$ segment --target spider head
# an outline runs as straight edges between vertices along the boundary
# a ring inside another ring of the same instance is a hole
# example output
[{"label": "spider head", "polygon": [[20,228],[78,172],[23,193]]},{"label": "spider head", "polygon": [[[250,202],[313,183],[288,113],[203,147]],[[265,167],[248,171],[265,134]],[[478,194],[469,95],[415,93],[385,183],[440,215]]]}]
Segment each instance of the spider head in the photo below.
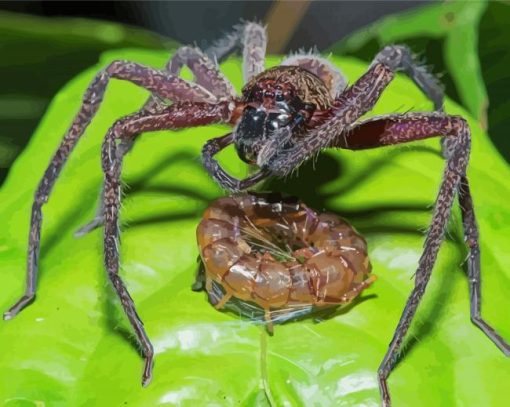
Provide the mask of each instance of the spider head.
[{"label": "spider head", "polygon": [[251,164],[256,163],[258,153],[267,141],[275,135],[278,129],[288,126],[293,132],[297,132],[311,116],[316,108],[314,104],[304,102],[297,95],[294,87],[291,83],[280,82],[270,79],[262,79],[251,86],[243,89],[243,100],[245,106],[234,132],[234,142],[239,157],[244,161]]}]

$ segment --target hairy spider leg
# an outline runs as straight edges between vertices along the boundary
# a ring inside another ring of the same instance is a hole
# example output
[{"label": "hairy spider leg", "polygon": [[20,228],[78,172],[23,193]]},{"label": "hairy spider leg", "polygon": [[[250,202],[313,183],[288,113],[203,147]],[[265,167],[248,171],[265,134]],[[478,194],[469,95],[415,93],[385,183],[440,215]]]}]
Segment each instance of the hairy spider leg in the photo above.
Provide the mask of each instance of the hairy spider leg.
[{"label": "hairy spider leg", "polygon": [[506,356],[510,356],[510,344],[497,333],[495,329],[486,322],[481,315],[481,274],[479,236],[478,228],[475,216],[473,203],[468,182],[466,177],[462,177],[459,186],[459,202],[461,209],[465,241],[469,249],[469,254],[467,264],[467,274],[469,282],[470,306],[470,313],[471,321],[487,335]]},{"label": "hairy spider leg", "polygon": [[205,54],[199,49],[194,47],[184,46],[177,50],[171,59],[169,64],[168,69],[174,75],[179,75],[182,68],[185,64],[191,70],[194,75],[196,83],[207,89],[219,99],[233,99],[236,95],[236,91],[231,83],[221,72],[216,64]]},{"label": "hairy spider leg", "polygon": [[[510,344],[506,341],[485,321],[481,315],[481,275],[479,233],[475,215],[473,202],[467,177],[464,175],[461,179],[459,187],[459,203],[461,210],[464,234],[464,239],[469,249],[469,253],[467,263],[467,274],[469,282],[470,306],[470,313],[471,321],[487,335],[506,356],[510,356]],[[452,139],[446,138],[442,140],[443,155],[447,160],[454,149],[454,144]]]},{"label": "hairy spider leg", "polygon": [[[264,27],[257,23],[248,22],[234,27],[234,31],[215,43],[204,52],[197,48],[185,46],[178,49],[174,55],[170,58],[163,70],[172,74],[178,76],[183,65],[187,66],[195,76],[196,82],[219,99],[235,97],[235,91],[231,83],[221,72],[212,59],[220,61],[225,59],[238,48],[243,49],[243,70],[245,79],[249,79],[264,70],[265,54],[267,39]],[[75,232],[76,237],[82,236],[102,225],[104,221],[103,216],[104,210],[102,206],[104,191],[104,185],[102,185],[99,193],[100,203],[94,218]],[[157,95],[151,95],[145,104],[139,112],[147,112],[158,113],[167,106]],[[129,139],[121,141],[117,153],[120,159],[131,150],[139,135],[135,135]],[[258,182],[248,182],[239,181],[231,177],[218,165],[216,170],[220,173],[220,178],[231,179],[236,186],[238,182],[247,187]],[[208,170],[213,178],[215,174]]]},{"label": "hairy spider leg", "polygon": [[118,121],[110,128],[103,143],[101,157],[103,170],[105,175],[104,206],[104,259],[108,275],[114,287],[138,340],[142,347],[145,363],[142,378],[142,385],[147,385],[150,381],[152,375],[153,361],[153,348],[135,308],[134,303],[119,275],[119,213],[121,194],[121,177],[122,158],[117,153],[117,141],[128,138],[143,132],[184,128],[228,121],[230,114],[228,102],[222,102],[218,104],[194,103],[178,103],[174,104],[158,114],[139,113],[124,118]]},{"label": "hairy spider leg", "polygon": [[[420,258],[415,279],[415,286],[409,297],[386,354],[378,370],[378,376],[383,405],[390,406],[390,397],[387,380],[397,361],[402,347],[402,343],[427,286],[446,228],[455,195],[460,188],[460,200],[463,204],[463,219],[465,236],[470,242],[469,275],[479,282],[479,260],[478,237],[471,198],[462,181],[466,179],[466,168],[468,163],[470,147],[470,132],[466,121],[458,116],[450,116],[440,112],[433,113],[413,113],[402,115],[391,115],[368,120],[353,126],[331,146],[355,150],[380,147],[424,139],[439,135],[450,139],[446,166],[436,202],[430,227],[424,245],[424,250]],[[509,347],[498,334],[480,318],[477,300],[472,300],[472,310],[493,335],[488,335],[502,350]],[[476,292],[479,299],[479,286],[473,281],[470,286],[472,294]]]},{"label": "hairy spider leg", "polygon": [[[331,108],[325,112],[319,112],[323,117],[326,113],[326,120],[322,119],[322,123],[311,129],[308,135],[295,143],[294,147],[288,148],[284,147],[277,149],[263,161],[259,163],[261,167],[280,177],[288,175],[302,163],[312,157],[330,144],[335,137],[372,109],[383,91],[391,81],[397,71],[402,71],[407,74],[434,103],[436,108],[441,108],[443,91],[433,76],[429,74],[413,60],[412,54],[406,46],[392,45],[385,48],[378,53],[368,71],[336,98]],[[281,131],[287,133],[290,129],[283,127]]]},{"label": "hairy spider leg", "polygon": [[[219,61],[223,60],[238,48],[242,48],[243,58],[243,73],[244,81],[247,82],[253,77],[264,71],[267,39],[265,28],[257,23],[249,22],[235,26],[233,32],[227,35],[215,43],[203,53]],[[256,184],[269,176],[268,172],[263,170],[252,175],[243,180],[239,180],[231,176],[223,170],[213,156],[233,142],[233,138],[231,134],[225,136],[209,140],[204,146],[202,150],[202,159],[204,167],[211,177],[217,181],[222,187],[232,192],[234,192],[246,189]],[[177,55],[178,60],[170,66],[181,67],[184,59]],[[193,59],[189,58],[188,62]],[[238,105],[238,108],[243,106]]]},{"label": "hairy spider leg", "polygon": [[[277,151],[261,166],[274,174],[284,176],[325,147],[336,145],[346,148],[356,148],[357,139],[351,136],[354,122],[374,106],[383,89],[391,80],[395,71],[404,70],[433,102],[436,110],[442,110],[443,91],[434,77],[413,61],[408,48],[401,46],[389,46],[382,50],[376,57],[368,72],[337,98],[330,112],[331,118],[317,127],[295,147],[286,151]],[[451,191],[452,195],[460,188],[459,200],[463,210],[463,220],[466,238],[471,248],[468,266],[470,281],[471,313],[473,321],[490,337],[503,352],[508,353],[508,344],[480,317],[480,276],[478,234],[466,174],[461,171],[455,188],[448,188],[449,183],[443,183],[437,204],[446,207],[443,202],[444,193]],[[400,349],[393,340],[393,347],[389,349],[380,371],[382,372],[381,386],[384,402],[389,405],[389,395],[386,383],[386,379],[393,367],[397,353],[394,349]],[[462,146],[455,137],[450,137],[444,144],[444,153],[450,163]],[[413,294],[407,304],[411,304],[417,294]],[[378,122],[372,120],[372,124],[366,123],[367,128]],[[434,134],[444,134],[445,129]],[[450,173],[455,175],[455,169],[451,169]],[[399,335],[400,324],[395,335]],[[401,320],[405,320],[406,311]],[[453,197],[445,197],[453,201]]]},{"label": "hairy spider leg", "polygon": [[[176,52],[168,61],[163,71],[167,72],[175,76],[179,76],[182,66],[186,64],[195,76],[196,81],[195,83],[211,93],[219,100],[227,98],[229,99],[235,97],[235,92],[231,83],[224,76],[215,64],[204,54],[199,49],[190,47],[181,47]],[[101,185],[99,196],[100,196],[100,202],[94,218],[75,232],[76,237],[82,236],[102,225],[104,208],[102,206],[104,191],[104,185]],[[158,113],[165,109],[168,105],[156,95],[151,95],[139,112],[143,112]],[[120,159],[130,151],[139,135],[121,141],[117,153]],[[173,99],[173,102],[185,101],[187,100]],[[206,102],[210,100],[202,100]]]},{"label": "hairy spider leg", "polygon": [[256,22],[244,22],[235,26],[232,31],[212,44],[205,52],[211,59],[215,59],[217,62],[221,62],[238,49],[242,50],[243,62],[243,78],[245,83],[255,76],[264,71],[265,67],[265,59],[267,43],[267,37],[265,27]]},{"label": "hairy spider leg", "polygon": [[199,86],[167,73],[143,66],[135,63],[122,61],[114,61],[105,69],[96,75],[85,93],[81,107],[51,160],[36,190],[32,208],[28,247],[27,269],[25,291],[18,301],[4,313],[3,318],[7,320],[12,318],[35,299],[38,265],[38,259],[40,247],[40,236],[42,220],[42,207],[47,201],[55,182],[59,175],[68,157],[96,113],[104,96],[108,83],[111,78],[126,80],[143,87],[162,98],[196,101],[206,101],[216,102],[216,98],[209,92]]}]

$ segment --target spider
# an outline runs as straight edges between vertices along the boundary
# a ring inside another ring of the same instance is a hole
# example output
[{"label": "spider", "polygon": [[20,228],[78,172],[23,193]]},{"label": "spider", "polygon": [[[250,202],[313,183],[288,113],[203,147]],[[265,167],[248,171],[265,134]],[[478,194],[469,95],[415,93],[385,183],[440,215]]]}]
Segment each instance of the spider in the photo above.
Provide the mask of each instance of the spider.
[{"label": "spider", "polygon": [[[225,190],[232,192],[245,190],[270,177],[285,177],[325,148],[339,148],[357,150],[381,147],[441,136],[446,165],[423,250],[415,276],[415,285],[409,297],[388,349],[378,370],[378,379],[383,405],[391,404],[387,380],[398,359],[404,338],[427,286],[447,224],[454,198],[458,194],[466,243],[469,249],[468,268],[471,320],[509,357],[510,345],[481,318],[480,267],[479,236],[466,171],[470,149],[470,129],[462,117],[445,114],[442,110],[443,93],[434,76],[418,64],[407,47],[399,45],[387,46],[377,54],[367,72],[349,87],[341,73],[325,59],[315,54],[299,54],[288,57],[279,66],[264,70],[266,32],[260,24],[249,22],[235,27],[231,33],[204,51],[194,47],[183,47],[177,50],[163,71],[119,59],[98,73],[86,91],[80,108],[38,185],[33,203],[28,246],[26,291],[13,306],[3,314],[5,320],[11,319],[35,299],[43,206],[71,152],[98,110],[109,81],[114,78],[131,82],[150,91],[152,95],[140,111],[118,120],[109,130],[102,145],[101,158],[104,179],[101,208],[95,218],[77,232],[82,234],[104,224],[104,261],[108,276],[141,346],[145,360],[141,383],[146,386],[151,380],[154,351],[130,296],[119,274],[119,229],[118,225],[121,191],[121,170],[123,158],[139,135],[145,132],[224,123],[234,127],[231,133],[208,141],[203,147],[202,158],[205,169]],[[371,110],[398,70],[406,73],[434,104],[435,112],[384,115],[366,120],[359,119]],[[233,143],[241,160],[258,167],[258,171],[244,179],[236,179],[223,170],[213,156]],[[220,72],[217,63],[239,48],[242,49],[245,85],[240,96],[236,95],[233,86]],[[195,81],[187,81],[178,76],[184,64],[194,73]]]}]

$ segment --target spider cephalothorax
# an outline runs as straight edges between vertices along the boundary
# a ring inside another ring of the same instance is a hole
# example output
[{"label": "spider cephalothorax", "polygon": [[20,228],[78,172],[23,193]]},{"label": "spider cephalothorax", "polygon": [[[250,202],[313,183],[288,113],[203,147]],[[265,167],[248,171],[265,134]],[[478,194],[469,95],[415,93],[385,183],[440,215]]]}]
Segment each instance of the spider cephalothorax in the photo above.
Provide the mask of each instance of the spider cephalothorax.
[{"label": "spider cephalothorax", "polygon": [[[258,75],[245,85],[242,92],[242,102],[245,106],[234,132],[234,143],[239,156],[243,161],[253,164],[257,163],[258,153],[271,138],[281,136],[277,131],[288,127],[291,131],[290,137],[302,135],[306,132],[306,128],[316,110],[324,110],[330,107],[333,101],[329,91],[324,82],[317,76],[309,71],[298,66],[279,66],[267,70]],[[288,146],[292,140],[286,140]]]},{"label": "spider cephalothorax", "polygon": [[[442,110],[443,93],[435,78],[416,62],[407,47],[394,45],[386,47],[378,53],[365,74],[348,86],[342,74],[325,59],[314,53],[289,56],[277,67],[265,70],[266,33],[263,27],[255,23],[246,23],[235,28],[233,32],[204,52],[195,47],[183,47],[177,50],[163,71],[128,61],[115,61],[97,74],[85,93],[82,105],[52,159],[37,188],[32,208],[28,249],[26,293],[4,314],[4,319],[11,319],[35,299],[42,218],[42,209],[68,157],[98,110],[109,81],[113,78],[129,81],[150,91],[152,95],[140,111],[118,120],[109,130],[102,145],[101,158],[104,180],[100,209],[94,220],[77,233],[82,234],[104,223],[104,261],[108,275],[141,346],[145,360],[142,382],[145,386],[151,380],[154,351],[130,296],[119,274],[119,211],[121,204],[121,171],[123,159],[140,133],[161,130],[171,130],[217,123],[229,124],[235,129],[227,135],[209,140],[203,147],[202,158],[205,169],[226,191],[242,191],[270,176],[284,177],[325,148],[340,148],[354,150],[375,148],[441,136],[446,165],[415,279],[415,286],[411,293],[386,354],[378,370],[378,378],[383,404],[389,405],[390,401],[387,379],[397,360],[404,338],[427,286],[445,231],[455,196],[459,199],[466,242],[469,246],[468,269],[472,320],[505,354],[510,355],[510,346],[482,319],[480,311],[480,255],[478,230],[466,172],[470,149],[470,131],[467,123],[462,117],[445,114]],[[406,73],[434,104],[435,112],[394,114],[363,120],[363,116],[372,109],[398,70]],[[259,171],[243,180],[236,179],[224,171],[214,157],[221,150],[231,144],[235,145],[242,160],[258,165]],[[245,85],[242,96],[238,97],[231,83],[224,77],[215,61],[221,61],[238,48],[242,48]],[[196,81],[185,81],[178,75],[185,64],[193,73]]]}]

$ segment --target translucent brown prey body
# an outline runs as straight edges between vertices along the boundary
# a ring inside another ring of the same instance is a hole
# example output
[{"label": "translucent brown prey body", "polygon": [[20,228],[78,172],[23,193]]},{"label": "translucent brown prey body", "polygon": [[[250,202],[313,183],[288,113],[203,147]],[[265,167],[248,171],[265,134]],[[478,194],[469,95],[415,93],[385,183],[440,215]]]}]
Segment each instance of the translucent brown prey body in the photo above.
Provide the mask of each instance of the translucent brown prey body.
[{"label": "translucent brown prey body", "polygon": [[[163,71],[127,61],[115,61],[98,73],[86,91],[80,108],[57,149],[35,192],[30,224],[25,292],[13,306],[4,313],[4,319],[11,319],[35,299],[42,219],[42,210],[66,161],[98,110],[109,82],[113,78],[131,82],[150,91],[153,96],[140,111],[118,120],[107,132],[101,149],[101,159],[104,176],[100,211],[93,221],[78,232],[83,233],[104,223],[104,259],[106,271],[142,349],[145,361],[142,378],[144,386],[151,380],[153,363],[153,348],[133,302],[119,274],[119,215],[121,196],[121,171],[123,158],[139,135],[144,132],[224,123],[234,127],[231,133],[208,141],[201,152],[205,169],[224,189],[231,191],[244,190],[271,176],[284,177],[325,148],[340,148],[358,150],[399,144],[439,136],[443,138],[443,149],[446,163],[425,244],[415,275],[415,284],[378,372],[378,378],[383,404],[391,404],[387,380],[401,352],[404,338],[427,286],[445,231],[455,197],[459,199],[466,242],[469,248],[468,271],[472,320],[506,355],[510,355],[510,346],[481,318],[480,253],[478,230],[466,172],[470,149],[470,129],[462,117],[442,113],[443,94],[434,77],[417,64],[406,46],[388,46],[379,52],[365,74],[348,86],[341,73],[326,60],[314,54],[294,55],[284,60],[279,67],[265,71],[264,62],[266,39],[264,28],[252,22],[235,28],[233,32],[204,52],[191,46],[178,49]],[[435,112],[386,115],[366,120],[360,118],[371,110],[398,70],[406,73],[434,103]],[[241,159],[258,166],[259,171],[244,180],[239,180],[226,173],[214,158],[215,154],[231,144],[235,146]],[[214,61],[220,61],[237,48],[242,48],[245,85],[241,96],[237,96],[232,85],[222,74]],[[194,73],[195,81],[188,81],[179,77],[179,71],[184,64]]]},{"label": "translucent brown prey body", "polygon": [[375,276],[369,276],[371,266],[368,259],[366,241],[344,220],[332,213],[320,213],[293,199],[261,194],[245,194],[219,199],[210,205],[197,229],[197,240],[205,274],[205,286],[210,298],[214,298],[213,282],[221,286],[225,295],[214,305],[220,310],[231,297],[254,303],[264,309],[268,330],[272,332],[272,309],[292,313],[302,307],[328,307],[349,303],[375,280]]}]

